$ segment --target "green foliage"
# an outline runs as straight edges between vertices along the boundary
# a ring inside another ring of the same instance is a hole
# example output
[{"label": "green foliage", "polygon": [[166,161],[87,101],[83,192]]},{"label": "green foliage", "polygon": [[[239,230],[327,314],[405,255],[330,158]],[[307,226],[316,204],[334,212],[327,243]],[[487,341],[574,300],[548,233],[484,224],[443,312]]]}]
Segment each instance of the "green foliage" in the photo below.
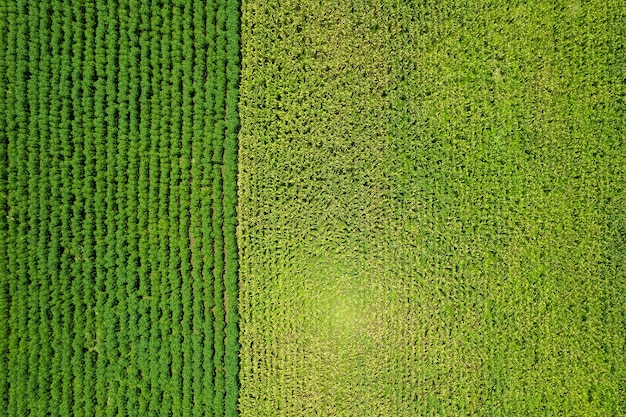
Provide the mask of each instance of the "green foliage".
[{"label": "green foliage", "polygon": [[[6,88],[2,87],[0,91],[0,276],[9,276],[8,247],[9,243],[8,234],[9,227],[8,186],[8,150],[9,140],[8,119],[11,114],[9,95]],[[8,65],[10,61],[7,51],[8,45],[8,27],[9,23],[7,7],[1,7],[0,12],[0,86],[8,85]],[[8,375],[8,362],[10,326],[3,323],[0,327],[0,374]],[[9,323],[10,313],[9,282],[5,279],[0,279],[0,322]],[[8,378],[4,377],[0,379],[0,409],[8,409],[9,397],[9,387]]]},{"label": "green foliage", "polygon": [[238,416],[238,386],[239,362],[238,325],[239,321],[237,305],[238,299],[238,252],[236,234],[237,215],[236,211],[237,169],[237,136],[239,128],[238,103],[238,91],[240,72],[239,2],[235,0],[226,0],[226,85],[224,155],[224,194],[223,198],[224,214],[225,294],[226,323],[225,338],[225,352],[224,363],[226,376],[225,381],[225,415],[229,417]]},{"label": "green foliage", "polygon": [[237,415],[237,288],[235,220],[238,70],[232,54],[238,51],[238,29],[238,4],[230,2],[119,0],[99,0],[94,2],[21,0],[0,5],[0,246],[0,406],[7,416],[93,415]]},{"label": "green foliage", "polygon": [[243,2],[240,107],[239,189],[241,414],[245,416],[380,415],[406,416],[425,415],[624,415],[625,361],[624,185],[626,181],[624,83],[625,10],[622,1],[561,2],[449,1],[254,1]]}]

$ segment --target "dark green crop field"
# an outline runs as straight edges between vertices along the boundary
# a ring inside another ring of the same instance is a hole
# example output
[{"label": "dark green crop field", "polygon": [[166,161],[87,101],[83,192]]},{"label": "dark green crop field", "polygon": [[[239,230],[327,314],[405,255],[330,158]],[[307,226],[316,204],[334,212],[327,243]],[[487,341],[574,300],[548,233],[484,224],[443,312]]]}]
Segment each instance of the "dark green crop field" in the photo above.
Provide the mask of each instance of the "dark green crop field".
[{"label": "dark green crop field", "polygon": [[241,350],[241,416],[626,416],[626,3],[622,1],[311,1],[247,0],[242,3],[242,71],[240,95],[239,206]]},{"label": "dark green crop field", "polygon": [[245,417],[312,416],[626,416],[626,3],[622,0],[557,1],[411,0],[0,0],[0,416],[240,416]]},{"label": "dark green crop field", "polygon": [[234,0],[158,2],[134,0],[80,1],[14,1],[1,3],[0,74],[1,205],[0,312],[0,416],[169,416],[237,415],[238,366],[237,325],[237,268],[235,235],[237,96],[239,73],[239,3]]}]

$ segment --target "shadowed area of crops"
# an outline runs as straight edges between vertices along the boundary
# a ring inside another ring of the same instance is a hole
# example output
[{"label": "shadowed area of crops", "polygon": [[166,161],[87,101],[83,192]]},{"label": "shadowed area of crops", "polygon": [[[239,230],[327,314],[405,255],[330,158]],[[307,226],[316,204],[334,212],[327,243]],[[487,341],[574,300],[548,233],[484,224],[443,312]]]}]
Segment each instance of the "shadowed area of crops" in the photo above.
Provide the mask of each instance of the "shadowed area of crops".
[{"label": "shadowed area of crops", "polygon": [[623,2],[343,1],[249,1],[242,6],[242,61],[239,202],[241,352],[241,411],[243,416],[588,415],[624,415],[626,376],[626,264],[625,219],[626,150],[624,144],[626,78],[624,54],[626,12]]}]

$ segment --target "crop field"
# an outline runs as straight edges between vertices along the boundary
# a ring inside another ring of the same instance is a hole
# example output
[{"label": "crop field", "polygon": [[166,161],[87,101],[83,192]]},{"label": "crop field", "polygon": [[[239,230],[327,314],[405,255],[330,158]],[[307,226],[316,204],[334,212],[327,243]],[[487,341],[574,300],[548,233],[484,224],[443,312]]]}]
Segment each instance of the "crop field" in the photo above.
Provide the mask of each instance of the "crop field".
[{"label": "crop field", "polygon": [[235,238],[237,95],[239,72],[239,3],[233,0],[170,2],[136,0],[60,1],[3,1],[1,10],[0,77],[1,198],[0,321],[0,414],[10,416],[173,416],[237,415],[237,267]]},{"label": "crop field", "polygon": [[240,411],[242,416],[609,416],[626,415],[626,6],[625,1],[345,1],[247,0],[242,3],[239,161],[240,325]]},{"label": "crop field", "polygon": [[0,416],[226,416],[231,417],[378,416],[626,416],[626,5],[623,0],[555,1],[411,0],[8,0],[0,3]]}]

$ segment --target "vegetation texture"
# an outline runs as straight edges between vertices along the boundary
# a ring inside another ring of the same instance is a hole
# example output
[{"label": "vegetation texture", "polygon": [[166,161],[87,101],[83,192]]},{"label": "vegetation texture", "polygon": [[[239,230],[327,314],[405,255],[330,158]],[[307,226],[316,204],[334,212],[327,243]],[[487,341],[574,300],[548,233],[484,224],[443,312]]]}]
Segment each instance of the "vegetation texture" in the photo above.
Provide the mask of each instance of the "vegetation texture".
[{"label": "vegetation texture", "polygon": [[246,0],[242,9],[242,82],[240,92],[239,185],[241,416],[559,416],[626,415],[626,8],[623,0],[549,1]]},{"label": "vegetation texture", "polygon": [[237,0],[194,1],[100,0],[95,1],[19,0],[0,4],[0,245],[0,411],[6,416],[178,416],[237,416],[238,360],[236,210],[237,96],[239,73],[239,5]]}]

